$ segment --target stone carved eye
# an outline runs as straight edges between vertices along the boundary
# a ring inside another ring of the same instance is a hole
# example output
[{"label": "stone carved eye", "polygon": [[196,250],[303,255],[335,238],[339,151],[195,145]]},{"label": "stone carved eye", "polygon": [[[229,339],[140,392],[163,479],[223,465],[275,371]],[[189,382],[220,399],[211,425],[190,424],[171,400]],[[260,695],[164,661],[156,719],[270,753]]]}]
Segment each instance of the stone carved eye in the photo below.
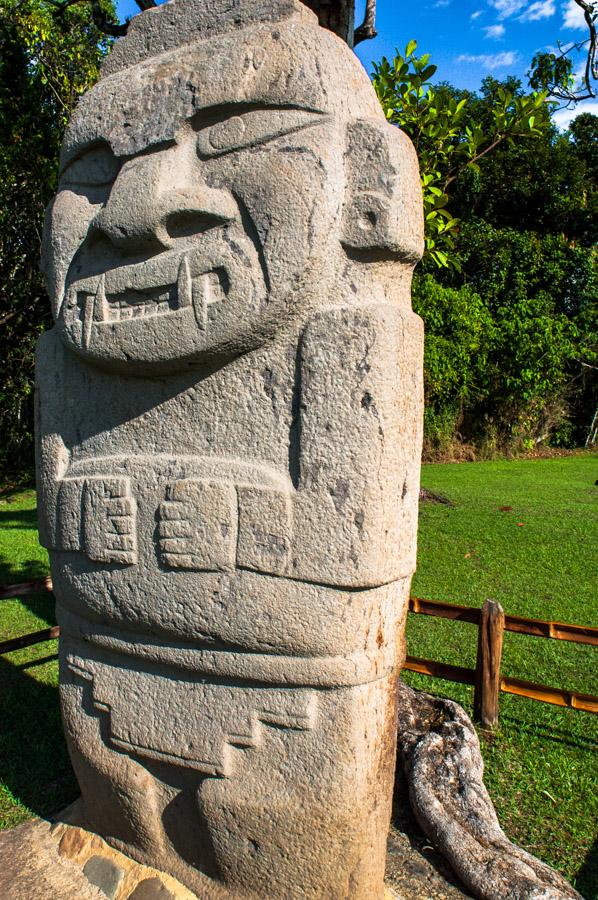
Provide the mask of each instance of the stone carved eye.
[{"label": "stone carved eye", "polygon": [[114,182],[120,166],[119,162],[110,148],[104,145],[91,148],[70,162],[61,174],[60,187],[98,187],[110,185]]},{"label": "stone carved eye", "polygon": [[197,140],[197,147],[199,156],[205,158],[223,155],[235,151],[262,145],[277,138],[300,130],[323,121],[325,117],[320,113],[294,109],[263,109],[249,111],[238,115],[234,115],[199,129]]}]

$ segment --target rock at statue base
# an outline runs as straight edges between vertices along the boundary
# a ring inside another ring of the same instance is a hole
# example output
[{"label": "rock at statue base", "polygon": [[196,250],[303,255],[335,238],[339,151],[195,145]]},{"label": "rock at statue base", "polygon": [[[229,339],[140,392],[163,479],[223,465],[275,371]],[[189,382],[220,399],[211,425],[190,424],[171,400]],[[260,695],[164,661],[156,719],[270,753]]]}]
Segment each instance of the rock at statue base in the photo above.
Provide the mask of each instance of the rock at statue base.
[{"label": "rock at statue base", "polygon": [[169,875],[137,863],[111,847],[97,835],[78,827],[73,827],[63,822],[52,824],[45,820],[35,819],[0,834],[0,896],[14,900],[107,900],[173,900],[196,900],[196,895]]},{"label": "rock at statue base", "polygon": [[[104,900],[108,897],[112,900],[203,900],[170,875],[138,863],[112,847],[95,834],[69,823],[76,814],[77,803],[55,824],[38,818],[0,833],[0,896],[12,900]],[[469,896],[456,886],[450,872],[429,854],[429,847],[422,851],[412,837],[392,829],[388,842],[387,873],[384,900],[468,900]]]},{"label": "rock at statue base", "polygon": [[173,0],[138,16],[107,58],[100,82],[82,98],[66,132],[58,192],[47,213],[44,264],[56,325],[39,342],[37,376],[38,477],[41,539],[49,551],[61,633],[60,693],[67,741],[82,793],[85,825],[132,858],[172,874],[205,900],[240,897],[381,898],[395,754],[396,683],[404,652],[404,627],[415,551],[422,408],[422,328],[410,305],[411,272],[422,251],[422,207],[416,156],[406,136],[386,122],[368,78],[349,48],[297,0]]}]

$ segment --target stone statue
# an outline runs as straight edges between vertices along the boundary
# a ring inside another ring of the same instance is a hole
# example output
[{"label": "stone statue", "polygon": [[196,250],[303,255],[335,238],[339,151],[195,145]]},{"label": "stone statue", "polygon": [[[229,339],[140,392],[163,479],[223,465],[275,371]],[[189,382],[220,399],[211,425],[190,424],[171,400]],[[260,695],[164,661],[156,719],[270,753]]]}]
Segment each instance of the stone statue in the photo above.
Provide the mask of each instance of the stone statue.
[{"label": "stone statue", "polygon": [[415,551],[422,407],[422,326],[410,307],[410,278],[422,248],[422,214],[417,162],[410,140],[386,122],[366,74],[349,48],[297,0],[175,0],[139,15],[105,62],[101,81],[83,97],[66,132],[58,193],[48,211],[43,260],[56,324],[39,342],[37,382],[38,464],[41,539],[50,552],[61,634],[60,690],[66,736],[82,793],[84,823],[134,859],[168,871],[203,898],[381,898],[395,759],[397,678],[404,652],[404,626]]}]

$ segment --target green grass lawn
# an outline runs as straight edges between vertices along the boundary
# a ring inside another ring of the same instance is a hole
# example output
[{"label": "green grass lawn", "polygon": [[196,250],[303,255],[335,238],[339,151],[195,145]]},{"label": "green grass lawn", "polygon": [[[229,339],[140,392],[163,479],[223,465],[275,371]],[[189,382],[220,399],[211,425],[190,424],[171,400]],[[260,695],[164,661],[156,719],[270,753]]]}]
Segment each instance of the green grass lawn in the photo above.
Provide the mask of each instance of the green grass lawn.
[{"label": "green grass lawn", "polygon": [[[500,601],[507,613],[596,626],[596,547],[598,543],[598,455],[582,454],[547,460],[426,465],[421,482],[430,491],[447,496],[455,506],[423,503],[420,517],[419,566],[412,590],[416,596],[480,606],[487,596]],[[507,835],[569,876],[587,900],[598,899],[598,846],[594,843],[598,814],[598,717],[502,694],[500,728],[489,738],[482,737],[487,784]],[[69,765],[59,723],[55,643],[48,643],[0,657],[0,776],[0,827],[12,826],[33,813],[48,814],[73,800],[77,791]],[[598,695],[598,651],[594,648],[510,634],[505,635],[503,674]],[[30,491],[0,497],[0,584],[28,579],[47,573],[47,556],[36,542],[35,495]],[[471,625],[411,614],[408,627],[408,653],[472,667],[475,661],[476,629]],[[0,601],[0,639],[54,624],[52,599],[43,595],[16,601]],[[467,687],[408,673],[404,678],[414,686],[457,699],[471,714],[472,690]]]},{"label": "green grass lawn", "polygon": [[[56,640],[0,656],[0,823],[0,828],[15,826],[32,814],[50,815],[77,797],[77,787],[70,765],[62,732],[58,705]],[[36,498],[34,490],[0,495],[0,584],[13,583],[40,577],[48,573],[47,553],[37,542]],[[53,596],[47,593],[16,600],[0,600],[0,640],[38,630],[55,623]]]},{"label": "green grass lawn", "polygon": [[[506,613],[597,626],[598,572],[597,562],[598,530],[598,455],[585,454],[554,459],[434,465],[423,466],[422,483],[428,490],[449,498],[455,506],[422,503],[420,517],[418,569],[413,585],[413,595],[480,607],[486,597],[500,601]],[[595,842],[598,822],[598,716],[501,694],[499,731],[490,739],[482,739],[487,784],[504,829],[512,839],[565,873],[588,900],[598,898],[598,846]],[[506,633],[502,669],[505,675],[598,695],[598,650],[591,647]],[[476,629],[473,625],[410,614],[408,628],[408,653],[465,666],[475,666]],[[408,673],[404,679],[414,686],[453,698],[472,712],[472,688]],[[513,511],[499,511],[501,506],[511,506]]]}]

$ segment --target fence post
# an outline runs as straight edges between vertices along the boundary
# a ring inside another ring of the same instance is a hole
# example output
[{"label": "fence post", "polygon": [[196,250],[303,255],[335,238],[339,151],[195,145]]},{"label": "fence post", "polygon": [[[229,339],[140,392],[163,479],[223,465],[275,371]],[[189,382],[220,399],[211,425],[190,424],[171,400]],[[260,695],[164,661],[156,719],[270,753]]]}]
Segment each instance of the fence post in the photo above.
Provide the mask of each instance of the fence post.
[{"label": "fence post", "polygon": [[479,624],[474,697],[474,716],[485,728],[491,728],[497,725],[498,721],[501,659],[505,621],[505,614],[500,604],[487,598],[482,607]]}]

